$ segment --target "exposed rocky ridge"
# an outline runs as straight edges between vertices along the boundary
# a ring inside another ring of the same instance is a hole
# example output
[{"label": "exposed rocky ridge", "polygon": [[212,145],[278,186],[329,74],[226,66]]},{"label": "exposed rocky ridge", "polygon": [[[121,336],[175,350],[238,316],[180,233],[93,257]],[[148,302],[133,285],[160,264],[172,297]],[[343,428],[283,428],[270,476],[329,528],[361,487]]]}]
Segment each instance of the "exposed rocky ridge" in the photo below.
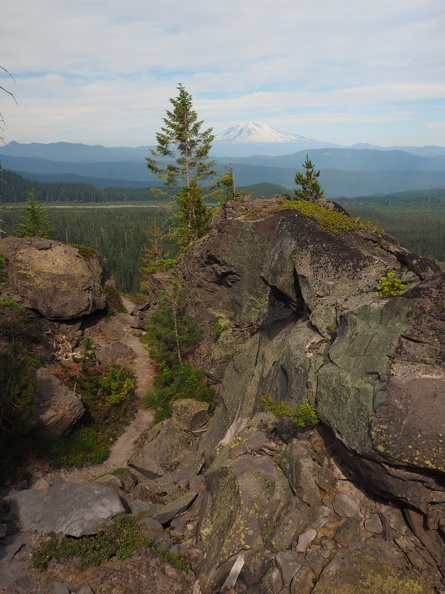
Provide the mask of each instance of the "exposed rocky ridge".
[{"label": "exposed rocky ridge", "polygon": [[[387,236],[363,228],[336,235],[293,209],[283,210],[276,200],[228,204],[207,236],[192,246],[175,270],[187,297],[189,312],[201,323],[206,337],[193,357],[218,389],[218,407],[209,420],[207,406],[193,401],[177,401],[171,418],[146,432],[128,462],[130,472],[123,477],[107,475],[98,481],[117,492],[126,510],[149,513],[144,530],[172,552],[186,557],[193,572],[188,579],[176,576],[177,592],[237,592],[283,594],[370,592],[437,593],[443,591],[445,494],[442,443],[444,384],[444,275],[434,262],[416,257]],[[134,585],[140,590],[156,581],[143,550],[116,568],[114,560],[85,577],[53,564],[47,575],[64,582],[68,593],[89,587],[89,592],[127,592],[132,569],[150,576]],[[315,429],[304,429],[264,411],[261,399],[268,394],[291,405],[308,401],[317,407],[322,423]],[[402,277],[409,290],[402,296],[382,300],[375,295],[380,276],[392,269]],[[100,350],[104,357],[124,352],[107,343],[123,331],[117,322],[101,331]],[[171,275],[154,276],[151,300],[171,284]],[[144,311],[120,322],[138,326]]]},{"label": "exposed rocky ridge", "polygon": [[[202,441],[209,461],[214,460],[216,449],[231,443],[261,408],[262,397],[267,394],[291,403],[307,401],[317,406],[322,423],[320,432],[342,455],[342,461],[367,490],[401,504],[410,524],[440,568],[443,564],[444,546],[443,436],[445,380],[443,348],[444,324],[445,276],[434,262],[417,257],[397,245],[390,237],[363,229],[338,235],[320,228],[317,223],[293,210],[279,210],[271,202],[229,205],[209,235],[193,247],[178,267],[191,310],[211,329],[218,319],[226,320],[227,326],[213,349],[211,333],[196,358],[216,382],[221,381],[219,406]],[[393,269],[409,286],[404,296],[383,300],[375,295],[380,276]]]}]

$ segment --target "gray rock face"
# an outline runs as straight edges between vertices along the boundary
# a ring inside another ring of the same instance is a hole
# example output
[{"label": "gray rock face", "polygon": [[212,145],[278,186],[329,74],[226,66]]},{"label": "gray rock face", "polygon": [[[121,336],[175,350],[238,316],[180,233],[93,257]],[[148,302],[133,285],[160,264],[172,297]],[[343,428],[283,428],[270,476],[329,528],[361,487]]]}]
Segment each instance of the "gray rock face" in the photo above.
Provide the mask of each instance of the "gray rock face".
[{"label": "gray rock face", "polygon": [[103,290],[106,279],[103,260],[98,253],[84,258],[77,248],[55,241],[38,238],[21,238],[10,237],[0,240],[0,250],[7,259],[8,290],[16,296],[27,308],[36,310],[43,316],[52,320],[67,320],[90,314],[105,307],[106,302]]},{"label": "gray rock face", "polygon": [[[206,484],[210,498],[202,519],[200,539],[207,554],[204,564],[206,572],[211,576],[213,568],[222,566],[227,560],[246,550],[253,552],[263,547],[273,536],[289,505],[291,494],[286,478],[277,468],[273,461],[264,456],[254,457],[250,455],[243,455],[222,463],[218,459],[206,474]],[[208,583],[206,591],[211,591]]]},{"label": "gray rock face", "polygon": [[35,395],[37,402],[37,406],[32,418],[28,421],[27,429],[39,437],[59,437],[68,434],[71,429],[84,413],[84,407],[79,396],[77,395],[53,375],[47,373],[46,369],[42,368],[37,371],[37,377],[38,383]]},{"label": "gray rock face", "polygon": [[60,485],[52,486],[47,489],[19,491],[10,493],[9,500],[12,514],[16,514],[24,531],[51,532],[77,537],[94,534],[100,525],[125,512],[119,497],[113,490],[103,485],[86,483],[81,484],[73,483],[61,483]]},{"label": "gray rock face", "polygon": [[[184,457],[187,461],[187,455],[196,448],[196,439],[190,431],[206,421],[208,414],[208,404],[195,401],[191,399],[177,400],[174,405],[172,418],[155,425],[149,432],[143,446],[129,461],[129,465],[136,469],[149,479],[157,479],[164,476],[167,472],[177,469]],[[202,455],[198,454],[198,472],[202,465],[201,459]]]},{"label": "gray rock face", "polygon": [[[336,234],[319,227],[318,223],[292,209],[280,211],[273,201],[229,205],[207,238],[190,250],[179,266],[191,314],[204,310],[202,320],[208,331],[219,318],[229,321],[216,361],[212,356],[214,341],[209,334],[196,359],[214,380],[221,378],[219,396],[223,404],[218,408],[200,445],[215,470],[206,479],[213,510],[232,509],[221,518],[221,533],[204,541],[207,552],[216,548],[212,538],[223,543],[239,508],[240,486],[235,464],[244,459],[242,453],[227,464],[223,458],[262,407],[262,397],[268,394],[291,405],[306,402],[316,405],[322,424],[321,431],[330,447],[337,449],[345,464],[368,491],[417,509],[427,526],[422,542],[440,565],[443,553],[435,553],[445,528],[445,492],[443,488],[443,442],[445,378],[445,275],[435,263],[419,258],[394,243],[391,238],[364,229]],[[325,491],[332,489],[332,478],[308,450],[299,452],[290,446],[280,462],[295,496],[318,512]],[[335,501],[344,526],[336,526],[337,546],[355,545],[365,519],[347,495]],[[391,270],[406,280],[409,288],[403,296],[381,300],[376,293],[380,277]],[[274,592],[283,581],[276,567],[268,569],[267,587]],[[276,433],[286,441],[295,436],[276,425]],[[380,527],[375,519],[366,525],[379,534]],[[297,587],[309,587],[310,571]],[[280,541],[288,539],[288,528],[283,524]],[[230,549],[235,556],[242,548]],[[315,529],[310,523],[304,529]]]},{"label": "gray rock face", "polygon": [[[191,247],[176,269],[188,299],[188,311],[205,326],[205,339],[195,355],[195,363],[203,367],[219,390],[217,410],[208,422],[207,406],[193,401],[174,402],[173,417],[150,430],[143,445],[129,463],[143,475],[127,499],[132,512],[147,511],[146,532],[177,555],[200,547],[192,566],[203,594],[226,591],[279,594],[352,594],[359,591],[425,594],[443,590],[445,511],[443,432],[444,421],[445,277],[434,263],[415,257],[386,237],[364,230],[334,234],[294,209],[283,210],[273,200],[228,205],[208,236]],[[269,395],[290,407],[308,402],[316,407],[322,423],[318,429],[302,428],[290,419],[278,419],[263,409],[263,397]],[[38,522],[48,530],[45,513],[26,492],[13,494],[12,504],[29,530]],[[384,301],[375,295],[380,275],[394,269],[410,285],[405,295]],[[153,279],[159,293],[172,279]],[[215,336],[215,322],[223,320],[226,327],[220,336]],[[53,505],[43,489],[45,510]],[[170,523],[170,534],[162,532],[161,523]],[[64,530],[73,523],[67,511]],[[130,591],[143,591],[127,583],[125,587]],[[72,505],[76,516],[80,495]],[[115,334],[112,324],[107,329],[111,339]]]}]

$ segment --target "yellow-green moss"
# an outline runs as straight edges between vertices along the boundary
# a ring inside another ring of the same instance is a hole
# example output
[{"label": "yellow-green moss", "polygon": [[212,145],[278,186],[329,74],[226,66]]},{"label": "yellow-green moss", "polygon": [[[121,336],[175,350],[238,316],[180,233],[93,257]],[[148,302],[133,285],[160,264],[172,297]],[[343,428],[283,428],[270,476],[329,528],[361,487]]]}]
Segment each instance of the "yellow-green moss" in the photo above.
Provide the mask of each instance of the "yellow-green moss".
[{"label": "yellow-green moss", "polygon": [[321,227],[337,235],[347,231],[351,231],[361,229],[369,229],[378,232],[378,228],[368,222],[362,222],[357,218],[352,218],[341,212],[327,208],[322,205],[315,202],[300,200],[280,200],[279,203],[282,208],[298,210],[302,214],[317,221]]}]

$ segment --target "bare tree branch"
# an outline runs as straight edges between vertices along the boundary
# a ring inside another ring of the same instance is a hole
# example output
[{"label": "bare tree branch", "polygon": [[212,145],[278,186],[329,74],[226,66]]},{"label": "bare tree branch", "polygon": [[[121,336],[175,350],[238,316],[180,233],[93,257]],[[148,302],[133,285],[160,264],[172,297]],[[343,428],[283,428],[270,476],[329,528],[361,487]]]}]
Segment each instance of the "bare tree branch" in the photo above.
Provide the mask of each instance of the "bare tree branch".
[{"label": "bare tree branch", "polygon": [[[18,106],[18,102],[16,98],[12,92],[0,85],[0,90],[11,96],[14,100]],[[3,116],[1,112],[0,113],[0,130],[5,130],[6,128],[6,124]],[[15,83],[15,80],[12,74],[5,68],[1,66],[0,65],[0,70],[6,73]],[[7,144],[6,143],[4,139],[3,136],[0,135],[0,140],[3,144]]]}]

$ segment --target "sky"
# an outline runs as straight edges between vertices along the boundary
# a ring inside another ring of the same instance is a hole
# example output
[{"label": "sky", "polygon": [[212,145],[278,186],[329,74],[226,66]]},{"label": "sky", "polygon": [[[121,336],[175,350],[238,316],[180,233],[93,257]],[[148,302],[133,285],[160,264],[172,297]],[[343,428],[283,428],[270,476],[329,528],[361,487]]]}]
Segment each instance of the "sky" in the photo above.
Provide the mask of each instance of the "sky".
[{"label": "sky", "polygon": [[248,121],[264,122],[283,132],[347,146],[358,142],[383,146],[445,145],[445,10],[442,0],[304,0],[39,0],[16,0],[3,3],[0,25],[0,65],[10,73],[0,72],[0,86],[14,95],[15,99],[0,89],[0,111],[4,120],[0,134],[7,142],[77,142],[110,146],[152,146],[180,82],[191,95],[199,118],[217,134],[236,124]]}]

